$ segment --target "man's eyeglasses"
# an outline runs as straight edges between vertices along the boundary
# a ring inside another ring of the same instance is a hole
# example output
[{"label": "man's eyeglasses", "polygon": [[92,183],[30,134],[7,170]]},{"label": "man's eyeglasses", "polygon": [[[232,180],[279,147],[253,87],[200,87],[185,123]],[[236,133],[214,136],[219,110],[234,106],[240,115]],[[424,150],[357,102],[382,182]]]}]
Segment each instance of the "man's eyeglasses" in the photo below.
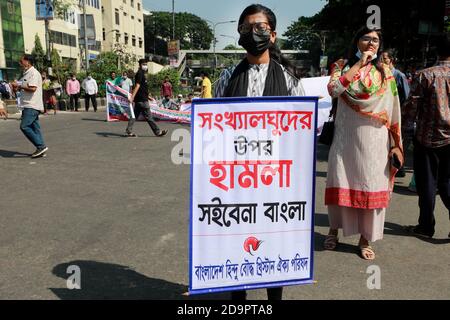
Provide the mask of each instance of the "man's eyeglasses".
[{"label": "man's eyeglasses", "polygon": [[245,23],[240,25],[238,28],[238,32],[241,34],[245,34],[250,32],[253,31],[256,33],[264,33],[268,31],[271,31],[270,26],[267,22],[255,22],[257,23],[247,24]]},{"label": "man's eyeglasses", "polygon": [[380,39],[378,38],[368,36],[364,36],[360,38],[361,41],[366,42],[372,42],[374,44],[378,44],[380,43]]}]

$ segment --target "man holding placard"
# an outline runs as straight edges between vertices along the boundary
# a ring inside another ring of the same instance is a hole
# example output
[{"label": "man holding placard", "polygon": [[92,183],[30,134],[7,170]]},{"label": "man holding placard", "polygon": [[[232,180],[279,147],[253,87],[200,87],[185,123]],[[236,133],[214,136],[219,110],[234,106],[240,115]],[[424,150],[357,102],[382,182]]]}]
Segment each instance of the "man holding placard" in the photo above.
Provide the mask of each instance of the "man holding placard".
[{"label": "man holding placard", "polygon": [[[232,291],[232,299],[246,299],[245,289],[268,288],[268,300],[280,300],[282,296],[282,285],[312,283],[312,246],[314,199],[315,132],[317,109],[317,98],[296,98],[288,96],[303,96],[303,89],[299,80],[293,76],[290,64],[280,54],[275,44],[276,34],[276,17],[270,9],[261,5],[251,5],[244,10],[239,20],[240,43],[247,51],[247,56],[234,70],[224,70],[216,88],[215,97],[242,97],[233,99],[195,100],[193,104],[193,168],[192,175],[190,293]],[[293,145],[302,146],[301,151],[294,149]],[[263,96],[268,98],[243,98]]]}]

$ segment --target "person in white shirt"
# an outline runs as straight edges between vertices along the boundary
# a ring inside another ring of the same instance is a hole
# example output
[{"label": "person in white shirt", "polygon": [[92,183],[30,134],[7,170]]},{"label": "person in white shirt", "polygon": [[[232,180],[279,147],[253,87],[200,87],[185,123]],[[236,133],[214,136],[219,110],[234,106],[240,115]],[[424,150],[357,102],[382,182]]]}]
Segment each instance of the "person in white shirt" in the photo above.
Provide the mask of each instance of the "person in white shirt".
[{"label": "person in white shirt", "polygon": [[122,79],[121,77],[120,87],[130,93],[131,93],[132,88],[133,84],[132,80],[129,78],[127,72],[123,72]]},{"label": "person in white shirt", "polygon": [[90,104],[89,101],[92,101],[94,112],[97,112],[97,105],[96,98],[98,91],[98,86],[96,80],[92,78],[91,74],[87,73],[87,78],[83,80],[82,85],[83,90],[84,88],[85,94],[85,108],[86,112],[89,111]]},{"label": "person in white shirt", "polygon": [[42,85],[42,78],[40,73],[34,67],[34,58],[32,55],[24,54],[20,60],[19,63],[24,71],[22,78],[18,82],[16,81],[11,84],[14,92],[21,92],[21,107],[23,108],[20,129],[29,140],[36,148],[36,151],[30,156],[33,158],[43,157],[48,149],[44,142],[39,121],[39,114],[44,111]]}]

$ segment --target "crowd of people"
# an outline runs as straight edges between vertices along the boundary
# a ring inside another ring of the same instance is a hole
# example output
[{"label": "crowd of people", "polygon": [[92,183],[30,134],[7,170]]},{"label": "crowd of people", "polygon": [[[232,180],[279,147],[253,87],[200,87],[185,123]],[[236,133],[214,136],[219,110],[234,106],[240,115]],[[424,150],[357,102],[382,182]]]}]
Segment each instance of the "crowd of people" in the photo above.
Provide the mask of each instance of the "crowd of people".
[{"label": "crowd of people", "polygon": [[[334,109],[335,127],[334,137],[329,153],[325,200],[327,206],[330,228],[323,244],[326,250],[336,250],[339,245],[339,229],[346,236],[359,235],[358,252],[363,259],[375,260],[375,252],[370,243],[383,239],[385,217],[391,201],[395,175],[403,176],[402,170],[409,145],[413,143],[415,184],[419,198],[419,219],[417,225],[406,227],[407,231],[419,236],[433,237],[435,229],[434,209],[437,190],[450,215],[450,112],[449,108],[450,68],[450,42],[447,34],[438,39],[438,63],[433,67],[418,71],[412,79],[395,68],[396,60],[393,50],[383,50],[383,35],[381,30],[364,27],[356,32],[354,39],[349,45],[349,53],[346,59],[340,59],[332,65],[328,90],[337,103]],[[247,52],[247,56],[237,66],[223,71],[215,87],[215,97],[304,96],[304,90],[289,61],[284,58],[276,44],[276,18],[271,9],[261,5],[251,5],[244,10],[239,19],[238,30],[240,37],[239,43]],[[43,140],[38,119],[40,113],[44,111],[44,100],[53,103],[53,95],[42,97],[42,86],[48,80],[33,67],[33,57],[25,54],[19,61],[25,72],[21,80],[11,83],[14,92],[21,92],[23,110],[20,128],[25,135],[36,147],[33,158],[43,156],[48,149]],[[160,130],[150,112],[147,74],[147,60],[141,59],[133,83],[125,72],[120,78],[113,73],[108,81],[130,92],[130,102],[134,103],[135,118],[143,114],[153,133],[160,138],[166,134],[168,130]],[[89,75],[80,85],[74,75],[66,82],[66,91],[70,95],[71,109],[76,111],[80,86],[85,92],[86,112],[90,101],[97,112],[96,96],[99,90],[95,80]],[[184,101],[181,95],[174,100],[172,85],[167,77],[161,87],[161,107],[175,110],[183,103],[192,101],[192,93]],[[211,98],[212,83],[204,72],[201,98]],[[282,291],[281,287],[268,289],[269,299],[282,299]],[[134,137],[133,128],[136,119],[130,118],[126,131],[127,136]],[[233,299],[246,299],[246,291],[233,291]],[[5,110],[0,106],[0,115],[5,115]]]}]

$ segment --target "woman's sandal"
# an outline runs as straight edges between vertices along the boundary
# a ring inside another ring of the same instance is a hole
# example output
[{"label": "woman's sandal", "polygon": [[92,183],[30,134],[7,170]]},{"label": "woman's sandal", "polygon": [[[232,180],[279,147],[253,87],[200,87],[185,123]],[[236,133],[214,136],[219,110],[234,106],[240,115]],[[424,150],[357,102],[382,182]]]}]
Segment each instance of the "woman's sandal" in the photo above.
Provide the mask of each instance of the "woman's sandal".
[{"label": "woman's sandal", "polygon": [[361,257],[366,260],[374,260],[375,258],[375,253],[373,249],[370,245],[359,245],[360,253]]},{"label": "woman's sandal", "polygon": [[326,250],[335,250],[337,246],[338,242],[339,239],[337,235],[334,235],[330,234],[328,235],[327,235],[324,241],[323,245]]}]

